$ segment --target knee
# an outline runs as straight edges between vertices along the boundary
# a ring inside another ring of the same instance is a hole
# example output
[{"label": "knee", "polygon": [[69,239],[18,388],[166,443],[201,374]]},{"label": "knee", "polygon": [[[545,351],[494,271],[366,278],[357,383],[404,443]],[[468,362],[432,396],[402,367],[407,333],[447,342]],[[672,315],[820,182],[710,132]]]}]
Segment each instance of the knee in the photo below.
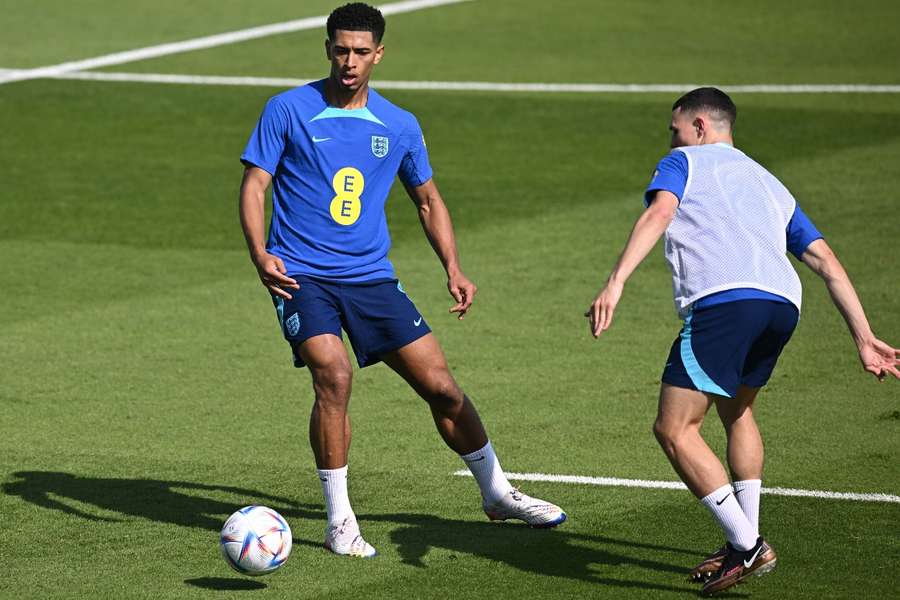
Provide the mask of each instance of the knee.
[{"label": "knee", "polygon": [[449,372],[443,370],[431,374],[423,387],[421,395],[429,404],[433,408],[442,412],[458,410],[464,401],[464,396],[461,390],[452,377]]},{"label": "knee", "polygon": [[341,365],[319,369],[314,374],[314,385],[316,393],[316,400],[319,405],[327,408],[345,406],[348,402],[352,385],[352,371],[349,367]]},{"label": "knee", "polygon": [[653,432],[658,442],[667,455],[671,455],[676,450],[681,433],[682,428],[676,426],[672,423],[658,417],[653,426]]},{"label": "knee", "polygon": [[735,428],[748,427],[755,427],[755,422],[751,407],[747,406],[728,412],[719,412],[720,420],[724,427],[729,432]]}]

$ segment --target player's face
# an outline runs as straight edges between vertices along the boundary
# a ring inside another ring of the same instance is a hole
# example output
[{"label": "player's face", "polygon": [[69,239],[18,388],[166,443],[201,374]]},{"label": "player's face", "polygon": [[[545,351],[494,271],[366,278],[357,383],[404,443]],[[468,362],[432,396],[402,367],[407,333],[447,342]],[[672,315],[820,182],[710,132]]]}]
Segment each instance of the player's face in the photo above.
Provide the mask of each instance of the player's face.
[{"label": "player's face", "polygon": [[669,128],[672,133],[670,148],[698,145],[701,143],[701,136],[696,124],[696,120],[694,115],[690,113],[683,113],[680,107],[674,110],[672,114],[672,119]]},{"label": "player's face", "polygon": [[374,65],[380,62],[384,51],[384,46],[376,43],[371,32],[365,31],[357,31],[335,30],[334,40],[326,40],[326,52],[331,64],[331,78],[344,91],[352,92],[359,89],[367,84]]}]

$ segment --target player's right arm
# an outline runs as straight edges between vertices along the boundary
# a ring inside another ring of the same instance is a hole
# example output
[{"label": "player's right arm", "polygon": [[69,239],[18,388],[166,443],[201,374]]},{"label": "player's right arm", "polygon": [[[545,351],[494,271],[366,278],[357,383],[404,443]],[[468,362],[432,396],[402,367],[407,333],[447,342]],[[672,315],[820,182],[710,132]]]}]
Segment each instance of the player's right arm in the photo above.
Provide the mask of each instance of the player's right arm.
[{"label": "player's right arm", "polygon": [[659,190],[655,194],[651,204],[645,209],[635,224],[627,242],[603,289],[599,293],[585,315],[590,321],[591,332],[596,339],[604,331],[610,327],[615,309],[621,297],[626,281],[649,253],[666,230],[674,217],[679,201],[676,195],[666,190]]},{"label": "player's right arm", "polygon": [[865,370],[882,380],[889,373],[899,380],[900,349],[894,348],[876,337],[872,331],[861,303],[844,268],[828,244],[822,239],[817,239],[808,246],[801,256],[801,260],[813,271],[823,279],[834,303],[844,319],[857,346],[860,360]]},{"label": "player's right arm", "polygon": [[271,182],[271,175],[263,169],[249,165],[245,169],[240,192],[240,202],[239,209],[242,228],[252,261],[264,286],[273,294],[291,300],[291,296],[284,288],[299,289],[297,282],[286,275],[285,265],[279,257],[269,254],[265,246],[265,194]]},{"label": "player's right arm", "polygon": [[690,167],[686,154],[678,151],[672,151],[659,162],[644,195],[645,210],[635,224],[626,245],[605,285],[584,315],[590,319],[589,326],[594,337],[597,338],[610,327],[615,309],[621,297],[625,283],[632,273],[652,249],[672,221],[687,184]]}]

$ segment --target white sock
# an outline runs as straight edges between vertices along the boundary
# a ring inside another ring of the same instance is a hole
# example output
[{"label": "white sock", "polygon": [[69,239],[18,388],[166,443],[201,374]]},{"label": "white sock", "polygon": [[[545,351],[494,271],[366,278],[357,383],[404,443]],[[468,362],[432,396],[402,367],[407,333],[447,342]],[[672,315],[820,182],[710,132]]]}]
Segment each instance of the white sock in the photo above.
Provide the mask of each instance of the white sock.
[{"label": "white sock", "polygon": [[513,488],[504,474],[489,440],[485,447],[466,455],[461,455],[479,485],[483,499],[490,504],[497,502],[508,494]]},{"label": "white sock", "polygon": [[326,511],[329,525],[340,525],[346,517],[355,517],[350,504],[347,487],[347,479],[348,467],[346,466],[336,469],[317,469],[318,476],[321,481],[326,505]]},{"label": "white sock", "polygon": [[753,527],[757,537],[759,534],[759,511],[761,487],[761,480],[757,479],[752,480],[734,481],[732,485],[734,490],[734,494],[741,508]]},{"label": "white sock", "polygon": [[736,548],[740,550],[749,550],[755,546],[757,538],[754,527],[744,513],[733,492],[731,485],[725,485],[700,500],[709,509],[723,530],[729,542]]}]

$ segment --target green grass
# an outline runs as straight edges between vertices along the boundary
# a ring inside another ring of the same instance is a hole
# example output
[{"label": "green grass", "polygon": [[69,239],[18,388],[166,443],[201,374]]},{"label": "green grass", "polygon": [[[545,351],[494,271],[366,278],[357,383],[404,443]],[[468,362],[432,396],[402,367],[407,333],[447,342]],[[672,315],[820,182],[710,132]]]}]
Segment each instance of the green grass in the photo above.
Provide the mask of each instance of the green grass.
[{"label": "green grass", "polygon": [[[472,480],[449,475],[463,464],[441,444],[422,401],[382,365],[355,372],[351,492],[366,535],[381,553],[375,561],[340,560],[321,549],[324,511],[305,432],[311,397],[308,373],[293,370],[269,303],[247,259],[236,218],[240,151],[271,89],[31,81],[0,86],[0,146],[6,183],[0,199],[0,460],[0,598],[204,598],[228,590],[269,597],[538,597],[676,598],[695,593],[682,573],[721,541],[713,521],[687,493],[542,483],[523,486],[528,492],[561,503],[572,520],[550,532],[485,522]],[[453,213],[464,267],[480,289],[471,317],[460,323],[449,317],[444,280],[408,200],[396,189],[388,206],[397,272],[444,346],[454,373],[476,402],[507,470],[674,480],[675,476],[650,434],[663,359],[678,329],[665,267],[658,249],[630,282],[613,328],[599,343],[591,340],[581,314],[604,278],[641,207],[640,196],[656,161],[666,150],[669,95],[516,95],[392,92],[385,95],[420,116],[438,181]],[[894,191],[900,182],[900,103],[894,95],[739,95],[738,145],[782,177],[843,259],[881,337],[900,341],[894,251],[898,234]],[[766,485],[899,494],[897,382],[878,385],[860,371],[848,334],[821,284],[804,271],[804,317],[757,409],[767,445]],[[898,505],[763,496],[762,527],[780,555],[778,570],[736,591],[734,597],[862,598],[898,588]],[[534,2],[534,12],[513,10],[511,3],[477,2],[390,18],[389,29],[407,71],[384,69],[385,78],[495,79],[499,63],[473,51],[479,44],[495,44],[497,58],[525,66],[514,24],[533,18],[562,33],[570,21],[563,8]],[[818,9],[827,18],[797,33],[798,39],[841,21],[847,32],[833,36],[835,53],[849,52],[853,33],[862,72],[824,54],[818,71],[802,60],[785,66],[787,51],[758,40],[786,26],[778,14],[748,20],[749,3],[723,15],[745,25],[734,35],[756,56],[716,57],[710,73],[719,78],[733,60],[733,81],[895,81],[888,54],[873,49],[892,32],[877,10]],[[46,48],[24,35],[15,50],[31,66],[312,14],[325,9],[271,2],[271,12],[245,15],[230,3],[214,15],[206,4],[143,14],[139,30],[96,36],[58,14],[48,22],[21,6],[15,17],[36,27],[58,28]],[[252,502],[266,503],[285,514],[296,538],[293,556],[280,572],[258,580],[239,579],[218,555],[216,533],[229,512]],[[614,31],[634,45],[619,64],[588,53],[589,81],[664,79],[646,26],[630,38],[647,6],[636,4],[618,19],[577,19],[574,25],[600,39]],[[293,74],[282,60],[259,71],[252,63],[297,41],[300,54],[309,33],[213,50],[123,68],[209,73]],[[532,69],[508,70],[508,80],[575,80],[568,47],[547,43]],[[667,47],[672,81],[689,80],[707,60],[690,45]],[[81,2],[85,19],[98,23],[140,13]],[[721,429],[711,420],[705,432],[715,449],[723,449]],[[432,26],[443,35],[412,35]]]},{"label": "green grass", "polygon": [[0,48],[0,68],[30,68],[88,58],[152,45],[182,41],[187,39],[327,13],[335,4],[329,0],[304,0],[300,2],[285,2],[281,0],[256,0],[252,5],[239,0],[193,0],[189,2],[174,0],[129,0],[125,2],[111,2],[107,0],[35,0],[27,3],[14,0],[0,0],[0,11],[4,20],[4,42]]},{"label": "green grass", "polygon": [[[886,23],[900,21],[900,4],[883,0],[851,4],[833,1],[804,0],[787,4],[775,1],[731,3],[727,9],[714,0],[693,1],[689,14],[651,0],[638,0],[625,3],[608,0],[558,0],[553,3],[516,0],[483,0],[389,17],[385,39],[386,55],[377,75],[384,79],[651,83],[715,82],[722,84],[749,83],[900,83],[894,57],[900,54],[900,40]],[[322,31],[304,31],[241,44],[141,62],[109,70],[237,75],[315,77],[326,67]]]}]

